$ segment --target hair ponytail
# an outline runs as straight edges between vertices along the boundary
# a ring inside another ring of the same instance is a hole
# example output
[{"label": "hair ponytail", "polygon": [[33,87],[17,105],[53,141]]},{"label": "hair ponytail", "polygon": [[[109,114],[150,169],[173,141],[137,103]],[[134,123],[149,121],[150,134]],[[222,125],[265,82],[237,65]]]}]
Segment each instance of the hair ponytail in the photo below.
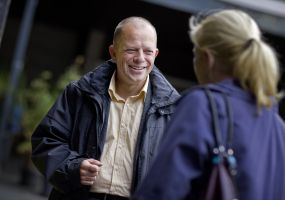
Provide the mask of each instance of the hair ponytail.
[{"label": "hair ponytail", "polygon": [[240,54],[236,56],[234,61],[235,67],[234,66],[233,76],[240,81],[241,85],[246,89],[252,92],[256,98],[257,103],[258,107],[263,106],[269,107],[272,105],[271,96],[277,96],[277,84],[279,79],[278,62],[274,50],[267,44],[261,40],[255,39],[249,39],[245,46],[241,50]]}]

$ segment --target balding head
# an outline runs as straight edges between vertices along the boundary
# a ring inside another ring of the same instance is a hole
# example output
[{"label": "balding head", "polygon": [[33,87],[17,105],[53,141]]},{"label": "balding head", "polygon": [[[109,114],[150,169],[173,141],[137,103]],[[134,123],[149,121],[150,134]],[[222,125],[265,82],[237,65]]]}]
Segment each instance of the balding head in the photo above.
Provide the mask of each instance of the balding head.
[{"label": "balding head", "polygon": [[115,29],[113,37],[113,43],[114,47],[118,46],[120,40],[122,35],[123,34],[125,29],[130,26],[134,27],[138,29],[140,29],[147,28],[151,30],[155,36],[157,43],[157,33],[155,28],[147,19],[140,17],[128,17],[120,22]]}]

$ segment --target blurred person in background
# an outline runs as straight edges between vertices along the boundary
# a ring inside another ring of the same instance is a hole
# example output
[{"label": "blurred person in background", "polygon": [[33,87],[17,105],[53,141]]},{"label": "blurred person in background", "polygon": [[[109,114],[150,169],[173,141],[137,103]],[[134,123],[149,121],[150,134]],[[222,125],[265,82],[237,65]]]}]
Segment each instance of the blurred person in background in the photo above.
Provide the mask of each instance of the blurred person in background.
[{"label": "blurred person in background", "polygon": [[115,200],[127,200],[147,172],[165,130],[166,125],[174,111],[174,103],[179,98],[179,94],[154,65],[155,58],[158,54],[157,43],[157,34],[153,25],[147,20],[141,17],[129,17],[120,22],[115,29],[113,43],[109,48],[109,52],[112,58],[85,75],[79,80],[71,83],[67,86],[32,135],[32,159],[36,167],[49,181],[53,187],[49,199],[57,199],[104,200],[108,199]]},{"label": "blurred person in background", "polygon": [[212,165],[211,160],[212,150],[215,145],[213,133],[211,113],[209,103],[204,90],[205,85],[212,91],[218,110],[223,142],[225,144],[228,122],[223,94],[227,94],[232,106],[234,126],[233,131],[232,148],[237,161],[237,173],[235,177],[240,200],[266,200],[285,199],[285,127],[284,123],[278,114],[278,107],[276,99],[279,74],[278,63],[275,51],[263,40],[259,27],[253,19],[243,11],[230,9],[211,12],[203,17],[192,17],[190,21],[190,31],[191,39],[194,45],[194,66],[196,75],[200,85],[191,89],[184,94],[177,104],[176,110],[171,120],[153,165],[133,196],[131,200],[172,200],[201,199],[203,190],[207,186]]}]

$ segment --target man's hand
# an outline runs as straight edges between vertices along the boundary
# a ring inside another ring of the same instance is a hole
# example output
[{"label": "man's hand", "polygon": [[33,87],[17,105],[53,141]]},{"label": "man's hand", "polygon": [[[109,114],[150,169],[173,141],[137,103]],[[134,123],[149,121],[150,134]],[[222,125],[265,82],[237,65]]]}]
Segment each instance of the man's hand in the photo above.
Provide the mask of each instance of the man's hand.
[{"label": "man's hand", "polygon": [[83,160],[80,166],[80,178],[81,184],[86,185],[93,185],[94,182],[99,172],[102,165],[103,164],[99,161],[94,159],[85,159],[87,160]]}]

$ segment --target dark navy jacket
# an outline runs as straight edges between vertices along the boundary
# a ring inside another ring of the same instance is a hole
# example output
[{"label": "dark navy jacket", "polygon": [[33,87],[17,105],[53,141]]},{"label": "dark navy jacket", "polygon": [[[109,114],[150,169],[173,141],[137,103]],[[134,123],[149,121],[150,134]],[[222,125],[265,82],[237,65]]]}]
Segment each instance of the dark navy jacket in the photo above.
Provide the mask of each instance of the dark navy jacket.
[{"label": "dark navy jacket", "polygon": [[[240,200],[285,200],[285,126],[278,114],[276,105],[271,108],[263,108],[259,116],[257,110],[255,99],[247,92],[241,89],[239,85],[230,79],[216,84],[208,85],[213,91],[214,98],[217,104],[221,128],[223,133],[223,139],[225,143],[226,127],[227,129],[226,106],[220,91],[224,91],[229,95],[233,110],[234,125],[233,146],[237,160],[237,175],[236,177]],[[200,199],[201,191],[206,187],[210,166],[210,157],[214,142],[210,110],[209,103],[202,88],[197,87],[192,89],[185,94],[179,101],[163,141],[155,161],[146,178],[135,193],[132,200],[179,200]]]},{"label": "dark navy jacket", "polygon": [[[107,61],[93,71],[85,75],[78,81],[73,82],[66,87],[46,116],[36,129],[32,136],[32,160],[41,173],[47,178],[54,187],[50,199],[78,199],[83,200],[88,198],[89,187],[80,185],[79,176],[79,169],[81,161],[88,156],[96,159],[100,159],[104,144],[110,103],[110,98],[108,93],[108,89],[111,78],[116,66],[113,62]],[[174,102],[178,99],[179,95],[176,91],[162,75],[155,66],[150,74],[150,80],[141,123],[138,136],[138,141],[135,154],[135,160],[133,176],[133,190],[143,177],[144,177],[155,154],[159,143],[163,135],[166,125],[174,111]]]}]

